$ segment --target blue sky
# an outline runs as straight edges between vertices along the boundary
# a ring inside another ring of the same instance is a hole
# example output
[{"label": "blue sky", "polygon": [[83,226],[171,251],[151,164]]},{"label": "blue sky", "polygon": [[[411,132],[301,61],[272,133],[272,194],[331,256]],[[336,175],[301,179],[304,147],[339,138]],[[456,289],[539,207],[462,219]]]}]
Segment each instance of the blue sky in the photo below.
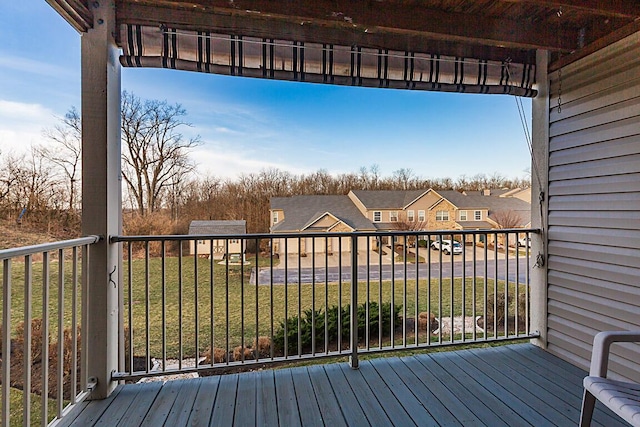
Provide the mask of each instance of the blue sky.
[{"label": "blue sky", "polygon": [[[296,173],[308,173],[322,168],[332,173],[356,172],[362,166],[378,165],[383,176],[406,167],[423,178],[450,178],[497,173],[510,178],[527,176],[530,158],[514,98],[510,96],[469,95],[331,86],[240,78],[167,70],[122,68],[122,88],[142,98],[165,100],[182,104],[193,127],[184,131],[187,136],[201,135],[202,144],[193,155],[199,173],[228,178],[272,167]],[[42,0],[3,1],[0,7],[0,104],[0,152],[22,152],[32,144],[48,143],[42,138],[42,129],[54,126],[71,106],[80,107],[80,36]],[[531,101],[523,100],[529,118]]]}]

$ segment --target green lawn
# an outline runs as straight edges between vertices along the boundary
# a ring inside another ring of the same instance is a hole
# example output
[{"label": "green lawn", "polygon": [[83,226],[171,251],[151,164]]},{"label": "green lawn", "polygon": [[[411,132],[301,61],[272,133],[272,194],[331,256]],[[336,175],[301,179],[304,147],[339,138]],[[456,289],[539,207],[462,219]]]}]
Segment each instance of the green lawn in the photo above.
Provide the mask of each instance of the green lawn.
[{"label": "green lawn", "polygon": [[[23,425],[23,391],[15,388],[10,388],[10,427],[18,427]],[[42,396],[34,394],[31,394],[31,421],[30,425],[35,426],[41,425],[42,413],[41,414],[42,404]],[[48,421],[51,421],[56,414],[56,400],[48,399],[47,409],[48,411]],[[2,407],[0,401],[0,409]],[[65,406],[68,402],[64,402]]]},{"label": "green lawn", "polygon": [[[295,284],[257,285],[249,282],[250,271],[256,264],[256,257],[247,257],[251,264],[242,269],[213,263],[213,281],[211,275],[211,261],[204,258],[197,259],[197,279],[194,257],[184,257],[180,266],[177,257],[167,257],[164,272],[164,292],[161,258],[151,257],[147,273],[144,259],[135,259],[130,267],[134,285],[130,291],[127,278],[129,266],[124,262],[124,323],[129,326],[129,307],[131,311],[134,354],[143,356],[149,347],[151,357],[162,357],[163,330],[166,336],[166,354],[168,358],[196,356],[196,329],[199,337],[197,353],[201,354],[214,341],[216,348],[232,348],[243,343],[250,346],[257,335],[271,335],[286,317],[313,307],[317,310],[336,305],[347,305],[350,301],[350,283],[338,283]],[[427,280],[409,280],[406,284],[401,280],[378,282],[358,283],[358,304],[367,301],[390,302],[402,306],[401,315],[410,318],[423,311],[429,311],[438,316],[460,316],[463,311],[469,316],[473,314],[474,300],[474,280],[470,278],[463,283],[461,279],[432,280],[428,286]],[[23,268],[15,262],[13,272],[12,306],[13,330],[24,313]],[[52,262],[49,311],[53,341],[57,328],[57,297],[58,291],[57,264]],[[36,262],[33,267],[33,318],[42,316],[42,265]],[[475,315],[482,315],[484,310],[485,288],[482,278],[475,279]],[[71,326],[71,296],[70,271],[66,271],[65,288],[65,327]],[[495,286],[499,295],[504,292],[504,283],[495,283],[491,279],[487,283],[487,295],[493,295]],[[269,266],[269,260],[260,258],[258,262],[260,266]],[[511,284],[508,291],[512,296],[515,291],[515,285]],[[522,284],[519,293],[525,291]]]},{"label": "green lawn", "polygon": [[[164,312],[163,307],[162,271],[160,259],[150,259],[148,278],[148,305],[145,267],[144,260],[134,260],[132,267],[133,286],[131,299],[134,346],[134,354],[143,355],[146,351],[146,312],[149,311],[149,346],[151,356],[162,356],[162,325],[165,325],[167,358],[179,356],[181,343],[183,356],[194,356],[196,323],[199,334],[199,353],[211,343],[211,320],[213,316],[213,339],[216,347],[231,348],[241,344],[244,334],[244,345],[252,345],[256,335],[270,335],[286,317],[311,308],[324,310],[325,306],[344,305],[350,303],[350,283],[316,283],[315,288],[310,284],[258,285],[249,282],[250,267],[241,272],[239,268],[226,270],[224,265],[214,264],[213,284],[208,260],[198,259],[197,286],[194,277],[195,266],[193,258],[184,258],[180,267],[177,258],[167,258],[165,267]],[[450,316],[452,308],[454,316],[462,315],[463,306],[466,315],[474,315],[473,279],[451,281],[447,278],[440,282],[436,279],[427,286],[427,280],[420,280],[416,288],[416,280],[410,280],[405,284],[401,280],[370,283],[368,291],[366,282],[358,284],[358,303],[362,304],[367,300],[378,302],[392,302],[402,306],[401,314],[411,318],[421,311],[429,311],[437,315]],[[485,290],[483,279],[475,279],[475,315],[483,315]],[[493,295],[494,281],[487,281],[488,295]],[[129,307],[128,287],[125,291],[125,307]],[[498,293],[504,292],[504,283],[497,283]],[[509,292],[515,292],[515,287],[511,284]],[[212,308],[211,299],[212,291],[214,303]],[[124,321],[128,324],[128,313]]]}]

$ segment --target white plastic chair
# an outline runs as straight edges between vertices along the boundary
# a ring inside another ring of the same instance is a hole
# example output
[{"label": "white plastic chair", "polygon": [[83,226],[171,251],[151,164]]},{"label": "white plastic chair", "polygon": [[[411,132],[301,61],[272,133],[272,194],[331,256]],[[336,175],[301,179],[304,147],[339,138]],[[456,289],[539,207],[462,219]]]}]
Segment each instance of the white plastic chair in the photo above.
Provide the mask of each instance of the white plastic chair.
[{"label": "white plastic chair", "polygon": [[609,352],[611,344],[617,342],[640,342],[640,331],[606,331],[597,333],[594,340],[589,376],[585,377],[583,382],[584,388],[580,425],[582,427],[590,426],[596,399],[601,402],[623,419],[635,427],[640,427],[640,384],[613,380],[606,378],[608,368]]}]

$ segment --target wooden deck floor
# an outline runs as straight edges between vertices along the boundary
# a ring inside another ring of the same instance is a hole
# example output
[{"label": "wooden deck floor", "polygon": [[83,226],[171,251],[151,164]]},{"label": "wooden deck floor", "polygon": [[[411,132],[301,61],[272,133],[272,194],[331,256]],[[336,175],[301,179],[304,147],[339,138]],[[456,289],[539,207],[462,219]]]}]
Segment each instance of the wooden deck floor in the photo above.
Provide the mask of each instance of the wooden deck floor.
[{"label": "wooden deck floor", "polygon": [[[120,386],[109,399],[84,403],[65,419],[62,425],[83,426],[219,426],[345,426],[386,425],[405,426],[562,426],[577,425],[581,403],[583,371],[529,344],[517,344],[492,348],[444,352],[397,358],[380,358],[361,362],[360,370],[351,370],[346,363],[319,365],[172,381],[163,384],[159,382]],[[625,426],[600,405],[595,413],[593,426]]]}]

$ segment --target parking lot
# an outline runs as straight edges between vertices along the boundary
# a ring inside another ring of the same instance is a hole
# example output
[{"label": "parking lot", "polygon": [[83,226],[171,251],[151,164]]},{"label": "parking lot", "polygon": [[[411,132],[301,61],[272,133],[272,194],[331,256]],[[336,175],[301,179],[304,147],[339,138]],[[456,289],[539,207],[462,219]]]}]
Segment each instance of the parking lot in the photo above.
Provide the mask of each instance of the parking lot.
[{"label": "parking lot", "polygon": [[[319,253],[315,255],[309,254],[305,256],[298,256],[298,254],[289,254],[286,260],[280,259],[279,265],[274,269],[280,269],[289,268],[308,268],[340,267],[351,266],[351,258],[352,254],[349,252],[344,252],[340,256],[337,252],[327,256],[323,253]],[[492,249],[488,249],[485,255],[485,248],[482,247],[464,246],[465,254],[447,255],[437,250],[422,248],[418,248],[418,255],[424,260],[423,262],[437,263],[450,261],[453,256],[454,262],[461,262],[463,258],[467,261],[473,261],[475,252],[475,261],[494,260],[496,256],[496,252]],[[377,251],[358,251],[358,257],[357,262],[359,266],[384,264],[389,266],[392,262],[392,248],[386,245],[382,257]],[[396,264],[403,264],[401,258],[401,254],[396,253]],[[498,250],[497,259],[505,259],[505,253]],[[409,248],[408,253],[409,257],[415,255],[416,248]],[[509,258],[515,258],[513,248],[510,248]],[[523,247],[521,250],[521,256],[525,255]]]}]

